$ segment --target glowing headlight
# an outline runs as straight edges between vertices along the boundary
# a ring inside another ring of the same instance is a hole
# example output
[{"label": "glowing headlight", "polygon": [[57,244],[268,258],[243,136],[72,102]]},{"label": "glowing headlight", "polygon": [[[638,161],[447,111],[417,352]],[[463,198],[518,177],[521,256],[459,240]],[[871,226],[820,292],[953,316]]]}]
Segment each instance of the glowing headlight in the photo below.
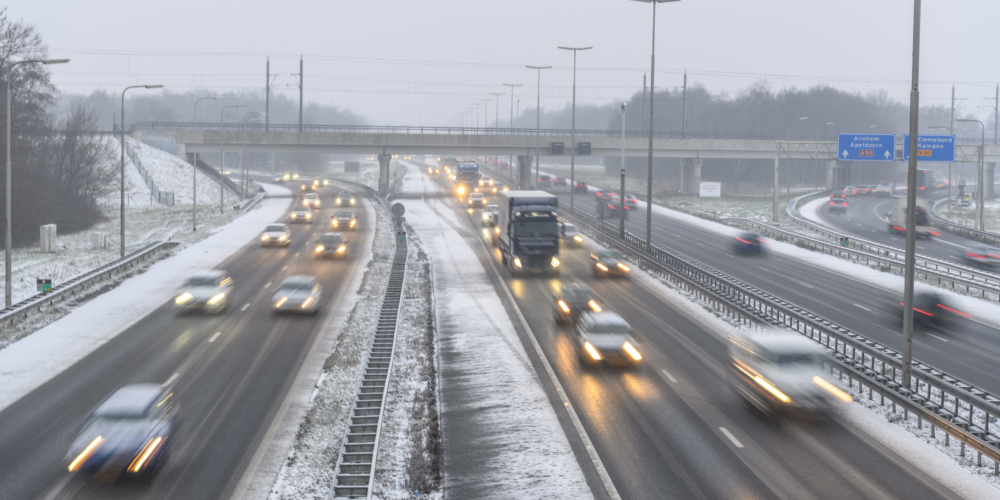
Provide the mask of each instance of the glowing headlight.
[{"label": "glowing headlight", "polygon": [[623,345],[624,350],[635,360],[641,360],[642,358],[641,354],[628,342],[625,342]]},{"label": "glowing headlight", "polygon": [[352,227],[356,225],[356,220],[351,220],[350,222],[350,226]]},{"label": "glowing headlight", "polygon": [[280,308],[287,300],[287,296],[283,297],[279,300],[279,301],[275,303],[274,307],[276,308]]},{"label": "glowing headlight", "polygon": [[561,263],[557,257],[553,257],[551,261],[551,267],[555,268],[559,267]]},{"label": "glowing headlight", "polygon": [[515,267],[519,268],[523,267],[522,266],[521,262],[518,257],[515,257],[513,261]]},{"label": "glowing headlight", "polygon": [[213,305],[220,301],[221,300],[225,297],[225,293],[220,293],[212,297],[208,302],[208,304]]},{"label": "glowing headlight", "polygon": [[759,385],[779,399],[781,401],[785,403],[790,403],[790,398],[779,390],[774,386],[766,380],[759,376],[755,376],[754,379]]},{"label": "glowing headlight", "polygon": [[346,247],[345,245],[341,245],[337,250],[337,253],[342,253],[346,251]]},{"label": "glowing headlight", "polygon": [[594,346],[589,342],[585,342],[584,347],[586,351],[587,351],[594,360],[600,360],[601,356]]},{"label": "glowing headlight", "polygon": [[343,201],[339,198],[338,198],[334,201],[339,204]]},{"label": "glowing headlight", "polygon": [[570,308],[569,308],[563,300],[559,300],[558,303],[559,307],[567,314],[571,312]]},{"label": "glowing headlight", "polygon": [[268,241],[270,238],[270,236],[265,234],[266,235],[262,235],[261,240],[264,241]]},{"label": "glowing headlight", "polygon": [[630,270],[631,269],[627,266],[621,263],[618,263],[617,265],[621,270],[625,272],[629,272]]},{"label": "glowing headlight", "polygon": [[487,220],[490,218],[490,214],[484,212],[482,215],[482,220]]},{"label": "glowing headlight", "polygon": [[286,235],[282,235],[278,237],[279,241],[283,241],[287,239],[287,237]]},{"label": "glowing headlight", "polygon": [[599,269],[603,271],[608,271],[608,268],[604,265],[600,263],[597,263],[596,266]]},{"label": "glowing headlight", "polygon": [[69,471],[73,471],[95,451],[104,440],[103,436],[98,436],[69,464],[68,469]]},{"label": "glowing headlight", "polygon": [[457,192],[459,196],[464,195],[465,191],[465,189],[462,185],[457,188]]},{"label": "glowing headlight", "polygon": [[468,201],[469,204],[471,205],[473,202],[474,201],[470,198]]},{"label": "glowing headlight", "polygon": [[176,298],[175,301],[176,304],[182,304],[194,297],[191,293],[185,292]]},{"label": "glowing headlight", "polygon": [[337,226],[339,225],[339,221],[335,219],[332,220],[332,225],[336,227]]},{"label": "glowing headlight", "polygon": [[314,301],[313,297],[310,297],[306,299],[301,306],[301,308],[305,309],[306,308]]},{"label": "glowing headlight", "polygon": [[500,233],[500,229],[499,227],[495,227],[494,230],[495,234],[499,234]]},{"label": "glowing headlight", "polygon": [[353,204],[351,205],[355,204],[355,200],[353,197],[350,201],[350,204]]},{"label": "glowing headlight", "polygon": [[854,399],[851,395],[844,392],[839,389],[825,380],[818,376],[814,376],[813,381],[840,399],[846,402],[850,402]]},{"label": "glowing headlight", "polygon": [[600,306],[593,300],[589,300],[591,301],[588,301],[588,304],[594,312],[601,312],[602,310]]},{"label": "glowing headlight", "polygon": [[291,215],[292,220],[293,218],[294,220],[297,216],[297,214],[293,213]]},{"label": "glowing headlight", "polygon": [[307,218],[311,218],[311,215],[313,214],[306,214],[305,217]]},{"label": "glowing headlight", "polygon": [[576,235],[573,237],[574,241],[581,243],[583,242],[583,238],[579,235]]},{"label": "glowing headlight", "polygon": [[321,252],[325,250],[325,248],[323,245],[319,245],[315,248],[315,252]]}]

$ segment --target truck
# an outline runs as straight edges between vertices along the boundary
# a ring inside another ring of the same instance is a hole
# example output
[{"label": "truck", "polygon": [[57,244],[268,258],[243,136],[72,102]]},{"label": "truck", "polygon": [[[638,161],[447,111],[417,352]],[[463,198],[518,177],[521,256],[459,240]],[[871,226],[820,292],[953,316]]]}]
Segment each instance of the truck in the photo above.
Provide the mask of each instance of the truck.
[{"label": "truck", "polygon": [[498,245],[500,249],[502,263],[514,277],[523,274],[546,274],[558,276],[560,271],[559,242],[558,197],[543,191],[531,190],[507,191],[499,193],[499,212],[496,225]]},{"label": "truck", "polygon": [[[889,213],[888,226],[889,233],[906,233],[907,199],[906,195],[892,195],[891,198],[892,207]],[[930,238],[933,233],[933,229],[931,225],[928,211],[929,203],[929,199],[918,196],[916,199],[916,210],[915,223],[916,237],[921,237]]]},{"label": "truck", "polygon": [[480,178],[479,167],[477,163],[459,163],[456,168],[455,181],[455,192],[461,198],[473,192],[480,192],[479,182]]}]

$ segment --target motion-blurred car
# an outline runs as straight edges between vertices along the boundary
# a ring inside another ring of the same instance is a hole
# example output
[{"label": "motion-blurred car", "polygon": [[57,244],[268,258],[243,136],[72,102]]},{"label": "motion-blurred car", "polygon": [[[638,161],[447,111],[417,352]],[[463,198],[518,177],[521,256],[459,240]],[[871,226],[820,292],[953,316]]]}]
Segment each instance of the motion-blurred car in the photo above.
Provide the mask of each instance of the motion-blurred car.
[{"label": "motion-blurred car", "polygon": [[823,365],[824,353],[819,344],[799,334],[775,329],[761,334],[731,337],[730,352],[730,370],[732,386],[735,392],[745,400],[747,404],[772,417],[823,418],[834,398],[850,402],[851,397],[826,380]]},{"label": "motion-blurred car", "polygon": [[846,195],[839,194],[835,194],[831,196],[829,203],[829,212],[832,213],[842,214],[846,214],[848,207],[848,199]]},{"label": "motion-blurred car", "polygon": [[282,183],[285,181],[284,180],[283,176],[279,175],[273,177],[273,182],[276,183]]},{"label": "motion-blurred car", "polygon": [[315,315],[319,311],[321,299],[322,288],[314,276],[296,275],[287,278],[282,282],[272,300],[272,311],[276,313],[283,312],[306,313]]},{"label": "motion-blurred car", "polygon": [[356,204],[356,199],[354,195],[349,191],[340,191],[335,200],[335,204],[339,207],[344,206],[352,206]]},{"label": "motion-blurred car", "polygon": [[630,209],[634,209],[637,205],[638,201],[634,195],[626,193],[624,196],[624,202],[626,207]]},{"label": "motion-blurred car", "polygon": [[314,250],[315,257],[319,259],[346,259],[348,252],[347,241],[345,237],[342,233],[324,233],[316,243]]},{"label": "motion-blurred car", "polygon": [[232,299],[233,281],[229,274],[223,270],[205,270],[197,273],[188,278],[184,283],[174,299],[174,306],[177,313],[181,314],[195,310],[210,313],[221,313],[228,309]]},{"label": "motion-blurred car", "polygon": [[490,226],[494,218],[499,214],[499,210],[498,205],[486,205],[481,212],[480,221],[481,219],[481,226]]},{"label": "motion-blurred car", "polygon": [[887,197],[891,195],[893,190],[893,184],[884,182],[880,183],[874,188],[873,193],[876,196],[883,197]]},{"label": "motion-blurred car", "polygon": [[467,203],[470,208],[486,207],[486,198],[484,194],[479,192],[473,192],[468,197]]},{"label": "motion-blurred car", "polygon": [[567,178],[563,177],[554,177],[552,181],[552,186],[557,186],[564,187],[569,185],[569,181]]},{"label": "motion-blurred car", "polygon": [[612,312],[581,312],[576,323],[576,332],[578,344],[578,355],[581,362],[584,366],[605,365],[634,367],[641,363],[642,357],[638,343],[634,340],[630,326],[623,318]]},{"label": "motion-blurred car", "polygon": [[[913,317],[914,327],[934,328],[949,332],[956,330],[958,326],[958,321],[962,319],[972,319],[971,315],[960,310],[937,292],[917,289],[914,293],[913,306]],[[904,305],[904,298],[901,294],[896,296],[897,312],[899,321],[903,321]]]},{"label": "motion-blurred car", "polygon": [[607,201],[616,198],[615,192],[611,190],[597,188],[594,192],[596,202],[597,201]]},{"label": "motion-blurred car", "polygon": [[583,242],[583,237],[578,231],[575,225],[567,222],[559,221],[559,229],[560,241],[562,245],[567,248],[579,248]]},{"label": "motion-blurred car", "polygon": [[751,232],[745,232],[736,237],[734,248],[737,253],[753,255],[762,254],[764,250],[763,247],[764,242],[759,234]]},{"label": "motion-blurred car", "polygon": [[302,204],[309,207],[314,211],[319,210],[320,206],[320,199],[318,194],[314,193],[307,193],[302,200]]},{"label": "motion-blurred car", "polygon": [[313,215],[312,210],[308,206],[302,205],[296,205],[291,212],[289,216],[291,223],[312,223]]},{"label": "motion-blurred car", "polygon": [[353,211],[338,211],[331,219],[331,228],[337,230],[350,230],[355,231],[357,228],[357,219]]},{"label": "motion-blurred car", "polygon": [[620,251],[611,249],[599,250],[591,254],[591,259],[594,265],[593,269],[594,277],[598,278],[610,276],[627,276],[630,271],[630,267],[625,263],[623,255]]},{"label": "motion-blurred car", "polygon": [[537,179],[538,189],[545,189],[549,187],[553,179],[549,175],[545,174],[540,174]]},{"label": "motion-blurred car", "polygon": [[[597,201],[596,212],[599,217],[603,217],[607,221],[620,220],[620,210],[622,206],[620,198],[614,197],[609,199]],[[631,208],[626,205],[624,210],[626,219],[627,219]]]},{"label": "motion-blurred car", "polygon": [[427,170],[427,174],[430,176],[435,176],[440,175],[441,171],[440,167],[436,167],[428,166]]},{"label": "motion-blurred car", "polygon": [[298,180],[299,178],[299,174],[297,173],[291,173],[291,180]]},{"label": "motion-blurred car", "polygon": [[596,312],[601,312],[602,309],[594,299],[592,290],[586,285],[577,283],[562,284],[559,290],[555,295],[555,321],[559,324],[569,324],[575,322],[579,316],[581,312],[587,311]]},{"label": "motion-blurred car", "polygon": [[576,181],[573,188],[575,193],[587,193],[589,190],[589,186],[586,182]]},{"label": "motion-blurred car", "polygon": [[168,450],[177,430],[179,406],[170,388],[164,388],[157,384],[134,384],[121,387],[105,400],[85,418],[64,459],[64,464],[70,473],[97,480],[113,482],[127,478],[150,483],[167,456]]},{"label": "motion-blurred car", "polygon": [[963,262],[972,266],[987,269],[997,269],[1000,265],[1000,249],[993,248],[983,245],[974,245],[967,248],[962,258]]},{"label": "motion-blurred car", "polygon": [[291,241],[291,230],[287,224],[277,223],[266,226],[264,231],[260,238],[262,246],[288,246]]},{"label": "motion-blurred car", "polygon": [[292,180],[292,174],[288,173],[284,173],[282,177],[283,182],[287,182]]},{"label": "motion-blurred car", "polygon": [[873,190],[875,186],[867,185],[863,185],[858,187],[856,195],[865,196],[871,195]]},{"label": "motion-blurred car", "polygon": [[490,187],[494,186],[495,182],[492,178],[486,176],[482,176],[479,181],[479,185],[485,187]]}]

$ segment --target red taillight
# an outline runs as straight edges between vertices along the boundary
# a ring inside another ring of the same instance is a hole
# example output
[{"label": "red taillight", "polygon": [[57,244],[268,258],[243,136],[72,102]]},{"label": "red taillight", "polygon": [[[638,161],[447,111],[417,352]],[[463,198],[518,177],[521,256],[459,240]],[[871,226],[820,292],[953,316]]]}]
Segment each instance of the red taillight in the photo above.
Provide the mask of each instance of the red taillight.
[{"label": "red taillight", "polygon": [[919,312],[928,316],[933,316],[933,314],[919,309],[917,308],[913,308],[914,311]]},{"label": "red taillight", "polygon": [[905,229],[894,225],[893,228],[896,230],[901,231],[905,231]]},{"label": "red taillight", "polygon": [[835,205],[835,202],[831,201],[830,204],[831,205]]},{"label": "red taillight", "polygon": [[926,188],[923,186],[920,187],[918,187],[918,190],[922,190]]},{"label": "red taillight", "polygon": [[938,236],[942,236],[940,235],[942,234],[931,231],[930,233],[933,235]]},{"label": "red taillight", "polygon": [[978,258],[985,258],[985,256],[976,254],[969,252],[967,252],[967,255],[971,257]]},{"label": "red taillight", "polygon": [[841,204],[846,207],[847,205],[847,203],[845,202]]},{"label": "red taillight", "polygon": [[752,244],[748,241],[740,238],[736,238],[737,240],[747,244]]},{"label": "red taillight", "polygon": [[947,310],[966,317],[971,318],[971,315],[958,311],[942,305],[943,304],[937,304],[937,306]]}]

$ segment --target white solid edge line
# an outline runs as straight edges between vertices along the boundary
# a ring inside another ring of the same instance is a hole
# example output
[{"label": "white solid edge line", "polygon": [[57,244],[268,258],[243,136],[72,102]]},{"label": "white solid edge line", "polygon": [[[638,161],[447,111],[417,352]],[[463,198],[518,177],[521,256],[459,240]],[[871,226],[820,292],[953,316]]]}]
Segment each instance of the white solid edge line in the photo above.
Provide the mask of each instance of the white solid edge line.
[{"label": "white solid edge line", "polygon": [[734,445],[738,448],[742,448],[744,447],[736,438],[733,434],[724,427],[719,427],[720,431],[733,442]]},{"label": "white solid edge line", "polygon": [[575,429],[586,448],[590,458],[599,475],[609,497],[614,500],[620,500],[621,498],[595,449],[574,408],[570,402],[534,334],[527,323],[495,263],[490,257],[490,251],[480,238],[479,241],[487,253],[489,263],[516,313],[521,324],[530,339],[535,351],[544,367],[547,375],[555,388],[566,409]]},{"label": "white solid edge line", "polygon": [[217,331],[208,341],[209,343],[213,343],[222,333],[221,331]]},{"label": "white solid edge line", "polygon": [[161,387],[165,388],[171,385],[180,375],[179,373],[175,373],[169,377],[161,386]]},{"label": "white solid edge line", "polygon": [[670,382],[675,383],[679,382],[665,369],[661,369],[661,372],[663,376],[667,378]]}]

